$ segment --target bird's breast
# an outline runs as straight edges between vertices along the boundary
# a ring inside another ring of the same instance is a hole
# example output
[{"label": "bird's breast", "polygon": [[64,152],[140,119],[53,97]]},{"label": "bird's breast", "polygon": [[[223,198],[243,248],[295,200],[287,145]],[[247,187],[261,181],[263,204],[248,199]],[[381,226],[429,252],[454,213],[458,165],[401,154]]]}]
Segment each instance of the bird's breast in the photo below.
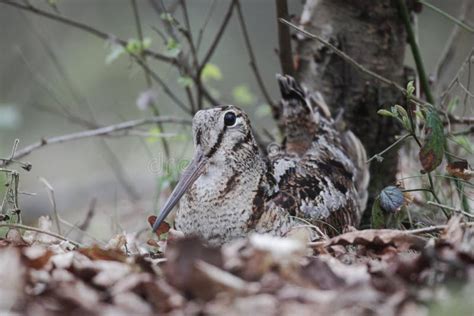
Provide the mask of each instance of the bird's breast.
[{"label": "bird's breast", "polygon": [[181,231],[186,235],[197,235],[212,244],[220,244],[238,238],[245,237],[248,232],[248,223],[251,216],[254,197],[257,192],[259,176],[246,172],[240,172],[210,165],[206,172],[198,178],[181,200],[179,209],[177,213],[175,223],[177,229]]}]

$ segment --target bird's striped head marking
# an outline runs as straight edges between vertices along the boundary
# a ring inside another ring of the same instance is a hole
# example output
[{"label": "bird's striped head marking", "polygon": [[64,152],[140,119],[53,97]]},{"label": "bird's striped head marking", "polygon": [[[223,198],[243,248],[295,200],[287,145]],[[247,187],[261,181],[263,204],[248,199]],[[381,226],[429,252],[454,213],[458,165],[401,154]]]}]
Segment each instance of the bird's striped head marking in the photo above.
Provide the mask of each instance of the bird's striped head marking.
[{"label": "bird's striped head marking", "polygon": [[200,177],[205,170],[207,165],[218,160],[222,161],[228,158],[242,159],[245,153],[256,153],[258,149],[252,133],[250,122],[247,115],[242,110],[235,106],[231,105],[227,105],[198,111],[193,118],[193,135],[195,147],[195,151],[192,161],[182,175],[178,183],[165,204],[153,226],[153,230],[156,230],[189,187]]},{"label": "bird's striped head marking", "polygon": [[200,151],[206,157],[210,159],[219,151],[231,154],[241,145],[245,142],[252,144],[254,143],[250,123],[247,114],[237,107],[232,105],[228,105],[199,111],[195,115],[193,119],[193,133],[196,152]]}]

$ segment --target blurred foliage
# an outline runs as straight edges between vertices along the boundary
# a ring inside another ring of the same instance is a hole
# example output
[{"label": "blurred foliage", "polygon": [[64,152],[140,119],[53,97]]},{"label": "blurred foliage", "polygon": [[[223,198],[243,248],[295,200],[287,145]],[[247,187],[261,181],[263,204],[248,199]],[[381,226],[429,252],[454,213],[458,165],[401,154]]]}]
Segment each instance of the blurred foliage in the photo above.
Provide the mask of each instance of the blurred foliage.
[{"label": "blurred foliage", "polygon": [[207,63],[203,68],[201,74],[201,79],[203,82],[207,82],[211,80],[221,80],[223,77],[220,68],[216,65],[211,63]]},{"label": "blurred foliage", "polygon": [[233,98],[236,103],[243,106],[247,106],[252,105],[255,103],[256,99],[255,95],[253,94],[247,85],[243,84],[237,86],[233,88],[232,93]]}]

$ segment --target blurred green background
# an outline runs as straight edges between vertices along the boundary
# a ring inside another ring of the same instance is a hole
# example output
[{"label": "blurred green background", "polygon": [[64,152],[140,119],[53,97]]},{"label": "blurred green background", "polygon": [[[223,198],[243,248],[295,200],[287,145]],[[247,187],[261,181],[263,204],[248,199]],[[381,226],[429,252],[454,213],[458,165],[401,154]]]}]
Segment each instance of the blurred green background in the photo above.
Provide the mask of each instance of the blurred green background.
[{"label": "blurred green background", "polygon": [[[148,111],[137,108],[137,99],[147,88],[142,70],[125,54],[107,65],[106,59],[111,53],[110,45],[82,31],[39,16],[0,4],[0,157],[8,157],[15,138],[19,139],[21,148],[46,137],[81,131],[85,128],[58,115],[64,108],[75,116],[106,125],[153,115]],[[146,216],[156,212],[160,188],[166,188],[167,173],[164,169],[170,162],[175,171],[181,169],[180,161],[188,159],[192,153],[190,129],[167,125],[166,132],[179,134],[170,138],[172,160],[166,160],[158,138],[134,136],[109,138],[92,138],[45,147],[34,152],[23,160],[33,164],[32,172],[21,171],[20,189],[37,195],[21,195],[20,205],[26,222],[30,223],[40,215],[52,213],[46,189],[38,178],[43,177],[53,186],[58,209],[62,217],[73,223],[84,219],[90,200],[97,197],[96,216],[91,228],[97,237],[108,237],[118,227],[130,231],[146,226]],[[274,126],[266,105],[249,66],[249,59],[235,13],[210,63],[216,66],[219,74],[207,82],[222,103],[231,103],[244,107],[250,114],[255,128],[272,130]],[[274,76],[280,69],[276,52],[277,36],[274,0],[245,0],[241,1],[257,62],[266,85],[275,100],[279,97]],[[61,14],[126,40],[137,37],[132,8],[129,0],[58,0],[56,5]],[[454,24],[425,7],[417,19],[419,41],[428,73],[432,72]],[[199,56],[203,57],[222,22],[229,1],[187,0],[193,34],[196,38],[212,6],[212,15],[205,30]],[[151,7],[149,1],[138,0],[144,35],[151,39],[151,49],[166,53],[166,47],[162,39],[153,28],[162,28],[160,17]],[[183,87],[178,83],[179,75],[172,66],[153,61],[150,65],[182,100],[186,100]],[[157,106],[163,115],[187,116],[156,86]],[[462,0],[443,1],[439,0],[432,3],[457,17]],[[298,17],[302,8],[302,1],[290,0],[290,13]],[[31,0],[35,6],[54,12],[47,1]],[[122,176],[135,193],[127,193],[117,176],[117,169]],[[459,44],[459,49],[467,52],[472,45],[472,36]],[[411,55],[407,49],[407,65],[413,66]],[[182,22],[182,14],[178,11],[175,18]],[[52,58],[48,50],[52,51],[57,58]],[[164,1],[167,6],[176,1]],[[104,147],[104,139],[110,151]],[[455,68],[448,70],[454,74]]]}]

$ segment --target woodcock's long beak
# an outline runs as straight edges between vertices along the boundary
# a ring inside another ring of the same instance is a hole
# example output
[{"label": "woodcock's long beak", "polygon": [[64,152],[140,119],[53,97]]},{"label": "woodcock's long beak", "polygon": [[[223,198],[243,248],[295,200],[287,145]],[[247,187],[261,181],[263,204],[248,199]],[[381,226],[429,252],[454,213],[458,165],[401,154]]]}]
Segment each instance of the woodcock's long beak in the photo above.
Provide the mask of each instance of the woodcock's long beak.
[{"label": "woodcock's long beak", "polygon": [[202,173],[208,159],[202,152],[202,151],[198,149],[195,154],[192,161],[189,165],[184,171],[179,181],[172,192],[170,196],[164,205],[160,213],[153,226],[153,231],[156,231],[160,225],[165,219],[174,207],[178,202],[182,196],[187,190],[199,177]]}]

